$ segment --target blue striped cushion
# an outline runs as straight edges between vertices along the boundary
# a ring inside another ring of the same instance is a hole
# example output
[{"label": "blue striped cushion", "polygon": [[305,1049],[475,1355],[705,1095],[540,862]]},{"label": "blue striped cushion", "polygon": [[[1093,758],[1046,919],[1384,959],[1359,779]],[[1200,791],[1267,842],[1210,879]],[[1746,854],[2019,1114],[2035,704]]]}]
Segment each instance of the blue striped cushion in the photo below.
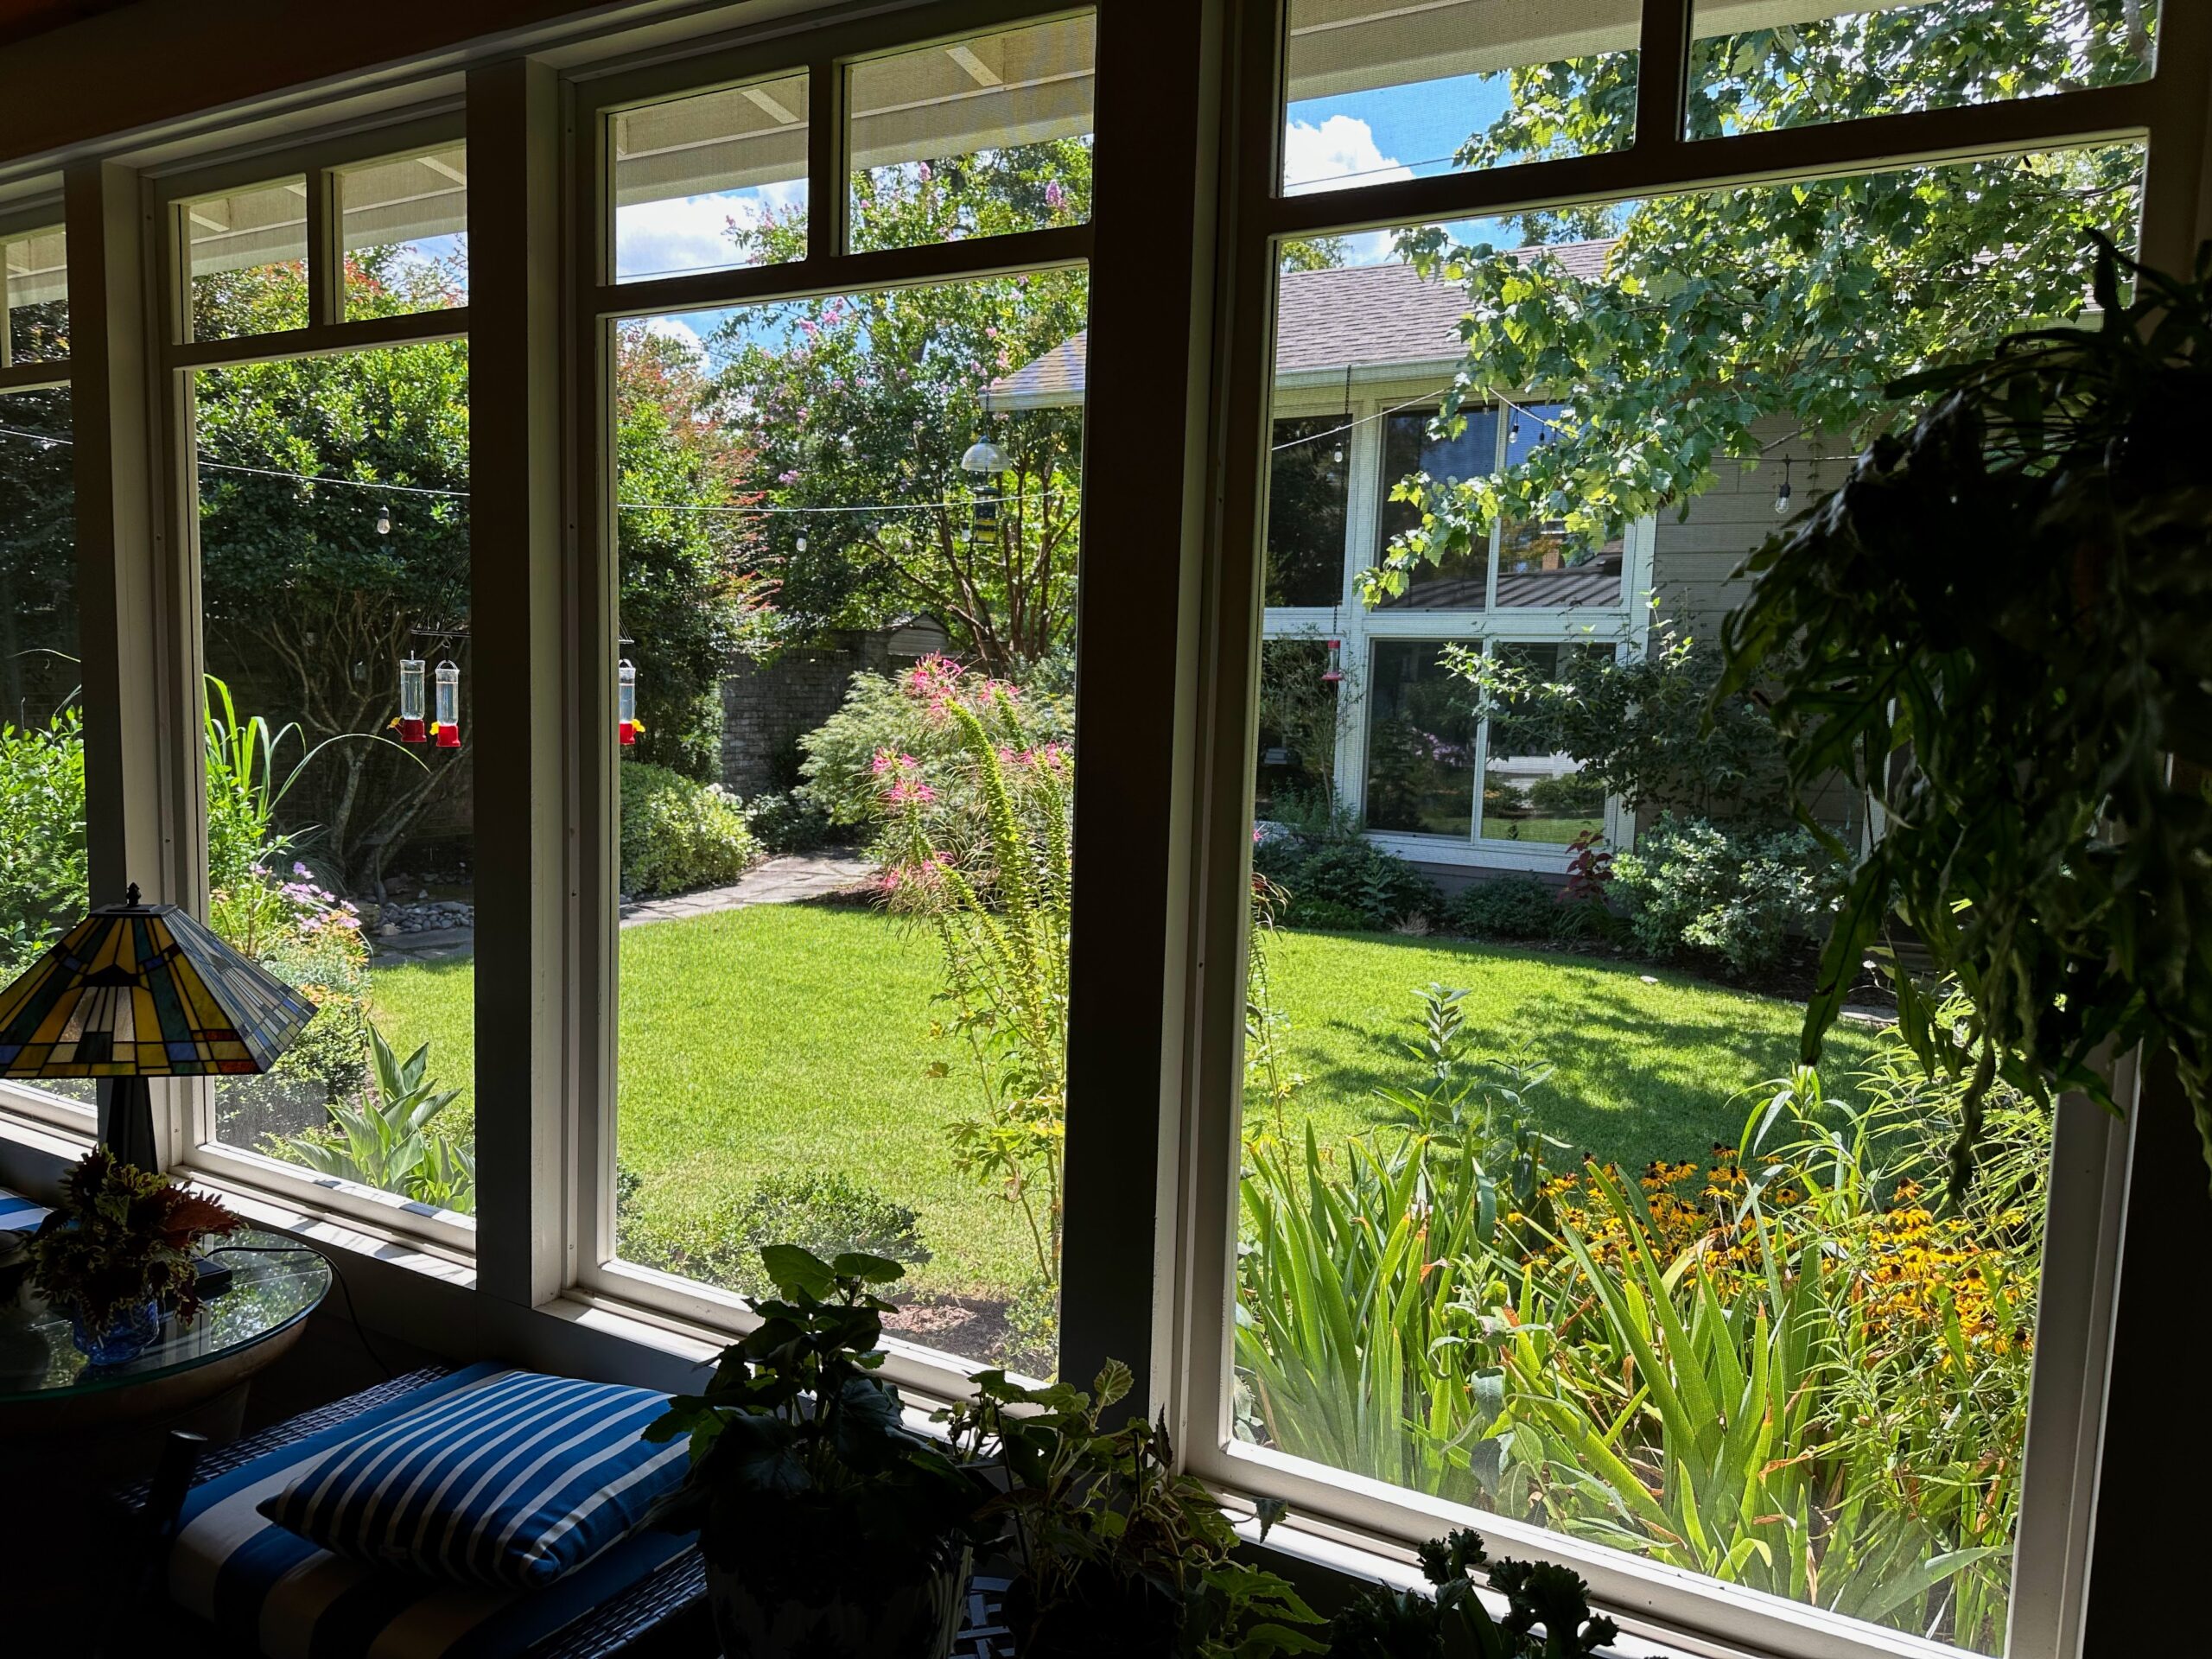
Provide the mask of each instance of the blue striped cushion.
[{"label": "blue striped cushion", "polygon": [[0,1231],[35,1230],[49,1212],[48,1207],[3,1188],[0,1188]]},{"label": "blue striped cushion", "polygon": [[637,1532],[550,1587],[530,1592],[460,1586],[345,1560],[264,1519],[259,1507],[364,1435],[504,1373],[488,1363],[457,1371],[191,1489],[185,1502],[166,1577],[169,1599],[182,1611],[214,1625],[240,1652],[275,1659],[515,1659],[691,1548],[692,1540],[658,1531]]},{"label": "blue striped cushion", "polygon": [[641,1431],[666,1410],[667,1396],[645,1390],[514,1370],[486,1370],[469,1382],[353,1438],[259,1506],[266,1518],[339,1555],[467,1585],[534,1588],[558,1580],[639,1528],[652,1501],[683,1481],[688,1454],[684,1443],[648,1444]]}]

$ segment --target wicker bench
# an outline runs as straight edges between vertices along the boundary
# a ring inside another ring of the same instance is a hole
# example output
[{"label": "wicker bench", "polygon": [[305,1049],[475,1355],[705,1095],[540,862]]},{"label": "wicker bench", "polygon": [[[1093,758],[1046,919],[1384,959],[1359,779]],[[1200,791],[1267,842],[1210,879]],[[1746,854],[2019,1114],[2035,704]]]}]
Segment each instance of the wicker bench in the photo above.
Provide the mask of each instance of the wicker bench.
[{"label": "wicker bench", "polygon": [[[688,1550],[531,1648],[528,1659],[710,1659],[717,1651],[708,1608],[704,1566],[696,1550]],[[301,1414],[229,1445],[200,1452],[185,1482],[181,1469],[172,1471],[172,1484],[156,1503],[162,1476],[118,1491],[116,1499],[138,1527],[165,1528],[188,1489],[225,1475],[399,1398],[447,1374],[449,1368],[432,1366]],[[978,1574],[971,1582],[963,1626],[954,1649],[955,1659],[1011,1659],[1014,1649],[998,1618],[1006,1580]],[[235,1659],[235,1647],[195,1620],[199,1652]],[[188,1655],[194,1649],[172,1640],[178,1625],[172,1609],[161,1623],[165,1649]]]}]

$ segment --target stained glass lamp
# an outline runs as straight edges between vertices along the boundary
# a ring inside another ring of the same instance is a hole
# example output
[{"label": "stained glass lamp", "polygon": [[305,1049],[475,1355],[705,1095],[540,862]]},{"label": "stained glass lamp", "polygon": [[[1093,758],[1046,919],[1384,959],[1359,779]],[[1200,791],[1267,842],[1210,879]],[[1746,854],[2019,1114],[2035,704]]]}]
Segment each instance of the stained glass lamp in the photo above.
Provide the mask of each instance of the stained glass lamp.
[{"label": "stained glass lamp", "polygon": [[20,1079],[111,1079],[101,1138],[118,1159],[150,1171],[159,1168],[148,1077],[257,1074],[269,1069],[316,1012],[315,1005],[238,953],[192,917],[172,905],[143,906],[135,883],[123,905],[94,909],[0,995],[0,1077]]}]

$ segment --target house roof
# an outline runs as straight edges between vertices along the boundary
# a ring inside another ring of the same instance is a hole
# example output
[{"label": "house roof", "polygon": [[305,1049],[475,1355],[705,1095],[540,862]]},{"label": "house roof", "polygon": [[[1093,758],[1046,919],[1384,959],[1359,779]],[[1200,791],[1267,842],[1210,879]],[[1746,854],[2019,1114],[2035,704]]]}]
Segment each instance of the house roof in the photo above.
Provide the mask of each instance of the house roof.
[{"label": "house roof", "polygon": [[[1449,365],[1461,355],[1459,324],[1465,310],[1464,290],[1452,283],[1423,278],[1408,264],[1381,264],[1287,273],[1281,278],[1275,368],[1277,378],[1393,365]],[[991,405],[1006,409],[1065,405],[1080,400],[1086,387],[1087,334],[1079,333],[1020,369],[991,383]],[[1570,275],[1585,281],[1600,277],[1612,242],[1611,238],[1516,249],[1516,256],[1525,260],[1544,252],[1557,259]]]}]

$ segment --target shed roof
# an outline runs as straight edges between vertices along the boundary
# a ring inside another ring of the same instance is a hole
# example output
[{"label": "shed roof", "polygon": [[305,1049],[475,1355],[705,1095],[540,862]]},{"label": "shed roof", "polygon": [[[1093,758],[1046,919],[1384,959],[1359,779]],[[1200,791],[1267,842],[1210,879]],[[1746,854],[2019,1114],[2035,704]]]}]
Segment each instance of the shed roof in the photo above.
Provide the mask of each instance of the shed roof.
[{"label": "shed roof", "polygon": [[[1278,378],[1398,365],[1445,367],[1460,356],[1459,321],[1465,310],[1464,289],[1447,283],[1423,278],[1408,264],[1382,264],[1287,273],[1281,278],[1275,370]],[[1080,401],[1086,386],[1087,333],[1080,333],[990,385],[990,403],[1002,409],[1061,406]],[[1523,260],[1544,252],[1559,260],[1570,275],[1587,281],[1602,276],[1611,238],[1516,249]]]}]

